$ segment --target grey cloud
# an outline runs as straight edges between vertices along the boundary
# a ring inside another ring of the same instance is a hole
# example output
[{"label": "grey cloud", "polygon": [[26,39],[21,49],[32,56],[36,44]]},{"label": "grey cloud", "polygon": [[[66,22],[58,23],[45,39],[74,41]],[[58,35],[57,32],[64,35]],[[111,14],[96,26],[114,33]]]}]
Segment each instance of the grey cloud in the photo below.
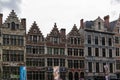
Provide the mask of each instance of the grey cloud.
[{"label": "grey cloud", "polygon": [[4,9],[13,10],[14,10],[19,13],[21,12],[20,7],[21,2],[22,4],[22,0],[0,0],[0,12],[4,10]]},{"label": "grey cloud", "polygon": [[111,4],[113,5],[120,4],[120,0],[111,0]]}]

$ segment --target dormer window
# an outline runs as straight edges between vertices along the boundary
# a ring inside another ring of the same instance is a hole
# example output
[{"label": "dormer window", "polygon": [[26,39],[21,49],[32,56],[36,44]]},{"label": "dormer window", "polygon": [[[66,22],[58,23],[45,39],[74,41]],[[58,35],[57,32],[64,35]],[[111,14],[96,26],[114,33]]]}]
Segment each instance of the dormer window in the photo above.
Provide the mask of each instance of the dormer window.
[{"label": "dormer window", "polygon": [[98,27],[99,31],[101,28],[101,24],[102,23],[98,22]]},{"label": "dormer window", "polygon": [[14,30],[15,30],[15,23],[13,21],[11,24],[11,29]]}]

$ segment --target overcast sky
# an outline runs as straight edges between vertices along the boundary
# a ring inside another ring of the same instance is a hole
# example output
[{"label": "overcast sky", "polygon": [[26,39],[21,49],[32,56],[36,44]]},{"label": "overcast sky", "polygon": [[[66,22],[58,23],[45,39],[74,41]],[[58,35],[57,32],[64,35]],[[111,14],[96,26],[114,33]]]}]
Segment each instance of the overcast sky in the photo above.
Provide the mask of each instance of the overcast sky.
[{"label": "overcast sky", "polygon": [[5,20],[7,16],[8,16],[12,9],[14,9],[17,14],[19,18],[26,18],[27,22],[27,31],[29,30],[33,22],[36,21],[40,29],[43,34],[44,35],[49,34],[53,27],[55,22],[57,23],[57,26],[59,30],[62,28],[66,28],[66,32],[68,33],[72,28],[75,23],[79,29],[80,23],[80,19],[84,19],[84,21],[90,20],[94,20],[99,16],[103,19],[104,16],[109,15],[110,15],[110,21],[116,20],[119,16],[120,10],[120,0],[0,0],[0,12],[4,14],[4,20]]}]

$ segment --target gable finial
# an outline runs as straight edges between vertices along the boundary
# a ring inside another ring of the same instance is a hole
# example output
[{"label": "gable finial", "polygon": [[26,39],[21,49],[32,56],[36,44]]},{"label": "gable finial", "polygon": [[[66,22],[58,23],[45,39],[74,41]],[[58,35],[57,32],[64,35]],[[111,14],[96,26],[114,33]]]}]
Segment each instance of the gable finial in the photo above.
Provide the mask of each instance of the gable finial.
[{"label": "gable finial", "polygon": [[56,23],[54,23],[54,27],[57,27]]},{"label": "gable finial", "polygon": [[14,10],[11,11],[14,12]]}]

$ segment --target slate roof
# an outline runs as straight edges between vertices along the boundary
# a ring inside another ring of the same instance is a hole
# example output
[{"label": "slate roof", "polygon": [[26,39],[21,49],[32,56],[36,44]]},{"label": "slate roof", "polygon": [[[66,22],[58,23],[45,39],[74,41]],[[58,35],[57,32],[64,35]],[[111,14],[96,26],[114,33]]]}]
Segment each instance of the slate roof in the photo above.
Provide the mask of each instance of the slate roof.
[{"label": "slate roof", "polygon": [[86,29],[87,28],[92,28],[90,27],[94,26],[94,21],[86,21],[85,24]]}]

